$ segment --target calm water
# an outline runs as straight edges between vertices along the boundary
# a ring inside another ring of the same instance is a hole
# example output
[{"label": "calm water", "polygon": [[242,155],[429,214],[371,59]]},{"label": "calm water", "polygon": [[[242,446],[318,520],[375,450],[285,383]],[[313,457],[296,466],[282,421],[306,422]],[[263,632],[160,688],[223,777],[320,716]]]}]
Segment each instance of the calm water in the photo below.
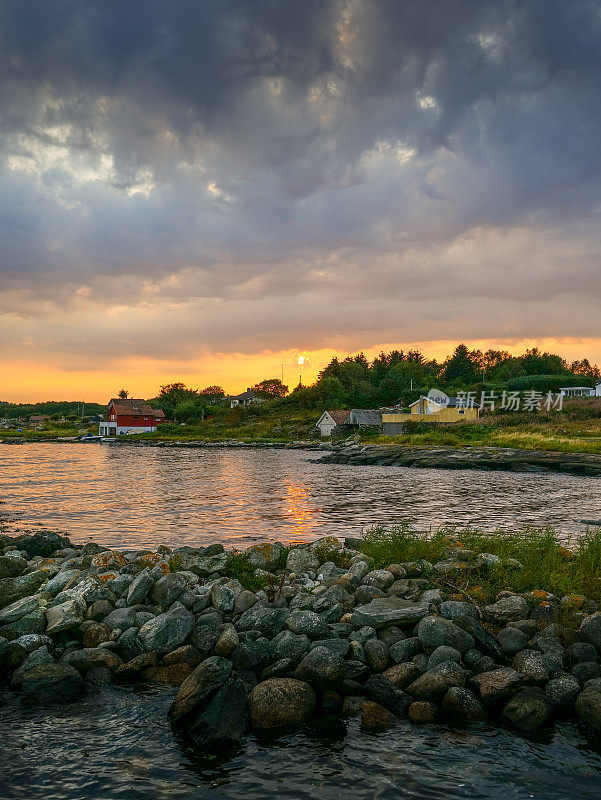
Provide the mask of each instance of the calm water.
[{"label": "calm water", "polygon": [[110,446],[95,444],[0,445],[0,513],[24,527],[43,525],[68,532],[75,542],[93,540],[116,546],[156,546],[160,544],[194,544],[228,540],[235,547],[266,539],[302,541],[328,534],[357,535],[367,526],[407,521],[422,530],[448,523],[477,526],[492,530],[498,527],[519,528],[527,524],[554,524],[567,538],[585,530],[579,519],[601,519],[601,480],[572,476],[339,465],[317,464],[318,452],[285,450],[199,449]]},{"label": "calm water", "polygon": [[405,722],[385,733],[362,732],[358,719],[322,721],[307,730],[265,739],[248,736],[236,752],[210,759],[192,751],[172,733],[165,716],[173,692],[136,693],[114,688],[63,708],[24,711],[13,705],[1,708],[0,795],[3,800],[72,800],[76,799],[115,800],[206,798],[226,800],[302,799],[337,800],[342,796],[353,798],[436,800],[571,800],[601,797],[601,759],[597,742],[587,742],[575,726],[562,724],[544,736],[527,739],[509,731],[480,724],[459,731],[437,726],[417,727]]}]

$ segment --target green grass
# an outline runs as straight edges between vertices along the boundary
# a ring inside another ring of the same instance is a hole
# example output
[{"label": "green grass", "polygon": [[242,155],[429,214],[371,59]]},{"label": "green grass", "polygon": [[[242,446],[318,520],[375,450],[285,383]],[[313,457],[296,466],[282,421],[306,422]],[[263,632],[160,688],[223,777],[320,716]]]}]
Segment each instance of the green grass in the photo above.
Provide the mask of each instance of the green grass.
[{"label": "green grass", "polygon": [[[568,547],[560,540],[556,531],[549,527],[541,528],[529,527],[519,532],[497,532],[492,534],[470,529],[459,531],[453,528],[444,528],[430,534],[413,531],[408,526],[398,526],[388,529],[376,528],[364,534],[361,551],[375,559],[376,567],[385,567],[390,564],[424,559],[433,562],[443,559],[455,548],[490,553],[500,557],[501,564],[469,574],[459,570],[441,581],[453,583],[463,591],[470,593],[477,587],[481,587],[477,594],[490,603],[503,588],[517,593],[538,590],[549,591],[561,598],[566,595],[582,595],[601,604],[601,530],[591,529]],[[507,565],[507,559],[515,559],[523,565],[520,569]]]}]

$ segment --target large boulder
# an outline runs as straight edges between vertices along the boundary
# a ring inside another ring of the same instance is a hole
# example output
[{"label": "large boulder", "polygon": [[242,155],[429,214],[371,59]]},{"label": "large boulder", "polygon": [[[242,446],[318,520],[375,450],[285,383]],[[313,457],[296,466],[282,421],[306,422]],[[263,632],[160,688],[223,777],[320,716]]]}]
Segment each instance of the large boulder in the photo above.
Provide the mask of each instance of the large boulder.
[{"label": "large boulder", "polygon": [[475,693],[465,687],[455,686],[448,689],[442,701],[442,709],[449,717],[455,720],[466,721],[478,721],[486,718],[486,710]]},{"label": "large boulder", "polygon": [[401,689],[394,685],[388,678],[383,675],[373,675],[365,682],[365,690],[369,698],[393,713],[397,716],[402,716],[408,708],[411,702],[411,697]]},{"label": "large boulder", "polygon": [[113,652],[105,648],[98,647],[96,648],[86,648],[79,650],[69,652],[64,658],[64,662],[81,672],[84,672],[91,668],[102,667],[106,669],[113,670],[123,664],[122,659]]},{"label": "large boulder", "polygon": [[241,615],[236,624],[236,628],[240,631],[258,630],[268,638],[273,638],[284,628],[288,612],[286,608],[276,607],[271,607],[255,604]]},{"label": "large boulder", "polygon": [[0,625],[5,625],[16,621],[38,609],[39,599],[36,595],[23,598],[0,610]]},{"label": "large boulder", "polygon": [[235,599],[242,592],[243,588],[239,581],[235,579],[223,578],[215,582],[211,588],[211,600],[213,607],[222,612],[229,613],[233,611]]},{"label": "large boulder", "polygon": [[194,627],[195,619],[193,615],[182,606],[175,606],[167,612],[151,619],[142,626],[139,631],[139,638],[145,650],[158,652],[160,654],[164,654],[176,649],[184,642]]},{"label": "large boulder", "polygon": [[248,726],[247,689],[245,682],[239,675],[232,673],[206,704],[197,709],[197,713],[192,715],[185,724],[186,733],[190,736],[198,747],[210,750],[220,750],[238,742]]},{"label": "large boulder", "polygon": [[277,542],[265,542],[265,543],[253,545],[247,548],[243,554],[251,567],[260,568],[270,570],[278,567],[284,551],[284,546]]},{"label": "large boulder", "polygon": [[541,688],[535,687],[522,690],[513,696],[505,706],[503,712],[503,718],[521,731],[534,731],[543,726],[551,718],[554,708],[553,703]]},{"label": "large boulder", "polygon": [[56,551],[70,546],[70,542],[68,538],[51,531],[42,531],[32,535],[24,537],[18,541],[18,549],[26,552],[29,560],[38,555],[44,558],[50,557]]},{"label": "large boulder", "polygon": [[591,686],[584,689],[579,695],[575,703],[575,709],[580,718],[596,731],[601,733],[601,686]]},{"label": "large boulder", "polygon": [[186,581],[182,576],[175,574],[167,574],[154,583],[150,592],[150,598],[153,603],[164,608],[168,608],[184,591],[187,587]]},{"label": "large boulder", "polygon": [[27,566],[27,561],[23,558],[19,556],[10,556],[0,555],[0,579],[6,578],[15,577],[23,573],[23,572]]},{"label": "large boulder", "polygon": [[351,621],[354,626],[370,626],[377,629],[393,625],[405,626],[415,624],[428,614],[428,605],[417,605],[411,601],[396,597],[375,598],[365,605],[357,606],[352,613]]},{"label": "large boulder", "polygon": [[484,612],[487,618],[498,624],[505,624],[509,622],[523,619],[528,616],[528,603],[524,598],[518,595],[511,596],[502,598],[495,603],[485,607]]},{"label": "large boulder", "polygon": [[520,687],[522,680],[521,674],[509,667],[504,667],[494,670],[486,671],[472,677],[471,681],[477,688],[483,701],[487,705],[493,705],[498,702],[504,700],[513,695],[516,690]]},{"label": "large boulder", "polygon": [[232,670],[232,663],[227,659],[217,656],[213,656],[204,660],[183,682],[169,710],[169,717],[174,723],[191,712],[226,682]]},{"label": "large boulder", "polygon": [[24,705],[46,705],[54,703],[65,703],[80,698],[84,693],[84,685],[82,677],[72,666],[65,664],[44,664],[33,668],[25,673],[22,680],[22,695],[21,700]]},{"label": "large boulder", "polygon": [[315,639],[326,635],[328,631],[328,626],[315,612],[306,610],[299,610],[291,612],[286,619],[286,627],[295,634],[300,635],[306,635],[311,639]]},{"label": "large boulder", "polygon": [[307,682],[291,678],[272,678],[257,684],[251,692],[248,698],[251,725],[257,729],[268,729],[287,725],[300,723],[312,715],[316,705],[316,698],[314,690]]},{"label": "large boulder", "polygon": [[445,662],[429,670],[419,677],[407,687],[407,692],[419,700],[435,701],[442,700],[450,687],[465,686],[465,674],[461,666],[453,662]]}]

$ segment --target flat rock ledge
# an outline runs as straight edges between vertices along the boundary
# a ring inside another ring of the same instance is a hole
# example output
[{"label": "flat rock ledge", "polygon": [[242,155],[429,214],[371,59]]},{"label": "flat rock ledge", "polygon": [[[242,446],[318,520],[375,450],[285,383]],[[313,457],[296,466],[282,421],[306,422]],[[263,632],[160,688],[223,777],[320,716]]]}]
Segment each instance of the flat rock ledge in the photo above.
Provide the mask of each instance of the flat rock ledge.
[{"label": "flat rock ledge", "polygon": [[[485,720],[528,732],[552,725],[555,718],[574,718],[592,732],[601,733],[601,615],[592,601],[576,596],[557,598],[542,589],[522,594],[501,591],[494,602],[479,608],[471,599],[446,595],[443,577],[462,568],[485,573],[497,557],[484,553],[450,552],[436,565],[425,561],[391,564],[385,569],[375,569],[372,559],[356,549],[357,540],[328,537],[289,550],[276,542],[252,546],[241,554],[228,553],[222,545],[129,551],[109,550],[92,542],[78,547],[56,533],[43,532],[14,538],[0,535],[0,701],[15,692],[26,707],[73,702],[107,684],[157,683],[177,687],[168,720],[199,748],[210,750],[237,743],[249,730],[263,731],[301,724],[318,714],[358,715],[364,728],[394,727],[403,716],[418,726],[438,721],[473,725]],[[250,591],[238,580],[241,559],[259,590]],[[568,610],[572,627],[565,627]]]},{"label": "flat rock ledge", "polygon": [[332,446],[332,450],[318,460],[322,463],[389,466],[401,466],[419,468],[495,470],[542,473],[554,472],[593,477],[601,477],[601,456],[596,454],[522,450],[503,448],[465,448],[433,447],[423,448],[398,445],[377,445],[341,444]]}]

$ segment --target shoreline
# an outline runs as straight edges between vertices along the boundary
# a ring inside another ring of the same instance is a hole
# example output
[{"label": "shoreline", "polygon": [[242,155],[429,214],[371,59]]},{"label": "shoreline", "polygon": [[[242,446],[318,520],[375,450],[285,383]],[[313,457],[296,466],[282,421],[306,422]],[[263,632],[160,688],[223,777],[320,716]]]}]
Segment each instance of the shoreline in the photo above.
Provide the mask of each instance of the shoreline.
[{"label": "shoreline", "polygon": [[[467,469],[485,471],[503,471],[537,473],[558,473],[586,477],[601,477],[601,455],[586,453],[486,447],[463,447],[433,446],[419,447],[408,445],[312,442],[308,441],[282,442],[268,442],[229,440],[221,441],[141,440],[135,441],[130,437],[122,437],[106,446],[131,447],[170,447],[194,449],[267,449],[320,451],[325,453],[316,463],[367,466],[388,466],[443,469]],[[70,444],[82,444],[78,441],[44,437],[32,438],[0,438],[0,445],[20,445],[29,443]]]},{"label": "shoreline", "polygon": [[[462,543],[446,534],[428,539],[405,531],[364,539],[325,537],[307,545],[287,547],[277,542],[251,546],[242,552],[228,551],[219,543],[200,548],[160,546],[156,551],[111,550],[96,544],[74,545],[65,537],[47,531],[15,537],[0,535],[0,659],[3,691],[17,694],[25,707],[72,701],[109,683],[152,683],[179,686],[168,720],[203,751],[237,743],[247,730],[269,730],[301,723],[319,714],[359,715],[366,729],[390,728],[405,716],[416,725],[437,721],[467,724],[485,720],[528,732],[551,726],[556,718],[574,719],[601,733],[601,615],[593,598],[571,592],[562,597],[539,586],[525,590],[530,562],[479,550],[477,537]],[[580,570],[577,559],[590,560],[590,553],[571,553],[542,534],[521,544],[535,564],[551,554],[561,574]]]}]

